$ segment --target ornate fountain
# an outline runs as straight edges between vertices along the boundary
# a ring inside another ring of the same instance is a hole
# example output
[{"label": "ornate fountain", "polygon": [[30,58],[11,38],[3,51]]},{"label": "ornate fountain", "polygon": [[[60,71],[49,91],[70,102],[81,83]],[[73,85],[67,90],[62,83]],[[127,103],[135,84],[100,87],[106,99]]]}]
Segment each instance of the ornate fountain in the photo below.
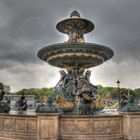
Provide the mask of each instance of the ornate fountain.
[{"label": "ornate fountain", "polygon": [[[56,29],[61,32],[68,35],[68,41],[61,43],[50,45],[43,48],[39,50],[38,55],[38,56],[41,60],[45,61],[51,65],[57,67],[61,68],[60,73],[61,78],[55,87],[53,97],[54,97],[54,101],[53,105],[55,106],[58,111],[66,113],[82,114],[83,115],[93,114],[93,112],[96,108],[96,103],[98,95],[98,88],[90,82],[90,79],[91,71],[88,70],[89,68],[97,66],[110,59],[114,54],[113,50],[105,46],[97,44],[85,42],[84,35],[85,34],[91,32],[94,28],[94,24],[90,21],[86,19],[81,18],[79,13],[77,11],[73,11],[70,16],[70,18],[62,20],[56,25]],[[50,112],[52,111],[47,109],[47,110],[43,112]],[[39,109],[36,111],[39,112]]]},{"label": "ornate fountain", "polygon": [[[34,140],[84,140],[86,139],[91,140],[95,139],[106,140],[136,140],[140,139],[139,127],[140,125],[140,113],[137,109],[133,104],[133,98],[128,102],[131,102],[122,109],[122,113],[118,114],[91,115],[97,108],[99,100],[98,88],[90,82],[90,76],[91,72],[87,69],[101,64],[112,57],[114,53],[110,48],[98,44],[88,43],[84,41],[84,34],[89,32],[94,29],[94,25],[91,21],[81,18],[78,12],[74,11],[69,18],[58,23],[56,27],[59,31],[64,33],[68,35],[68,41],[64,43],[56,44],[45,47],[41,49],[38,53],[38,57],[53,66],[61,68],[60,73],[61,77],[60,79],[54,88],[54,92],[53,96],[48,96],[47,104],[42,104],[36,108],[36,113],[24,113],[14,114],[8,113],[10,110],[9,100],[5,102],[3,97],[5,93],[4,89],[4,85],[0,82],[0,140],[6,139],[7,140],[27,139]],[[26,99],[22,95],[17,101],[17,107],[18,111],[26,109]],[[132,112],[131,107],[135,108],[136,112]],[[56,112],[64,112],[62,113],[54,113]],[[71,115],[64,115],[66,114],[73,114]],[[74,115],[76,114],[82,114],[80,115]]]}]

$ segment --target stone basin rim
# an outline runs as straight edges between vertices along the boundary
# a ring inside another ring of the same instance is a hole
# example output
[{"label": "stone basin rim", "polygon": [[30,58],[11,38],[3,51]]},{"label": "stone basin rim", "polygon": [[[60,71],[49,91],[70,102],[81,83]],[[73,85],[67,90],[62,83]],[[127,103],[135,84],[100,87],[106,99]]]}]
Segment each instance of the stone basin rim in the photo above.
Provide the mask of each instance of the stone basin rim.
[{"label": "stone basin rim", "polygon": [[61,49],[81,49],[79,48],[83,49],[87,50],[85,49],[90,49],[99,51],[103,51],[102,50],[106,52],[111,57],[107,58],[109,59],[114,56],[114,51],[110,48],[106,46],[98,44],[85,42],[79,43],[80,42],[76,43],[72,43],[66,42],[68,43],[60,43],[49,45],[40,49],[37,54],[37,55],[40,59],[44,61],[44,55],[48,53],[46,52],[53,51]]},{"label": "stone basin rim", "polygon": [[35,113],[34,111],[34,114],[14,114],[4,113],[0,113],[0,116],[12,116],[25,117],[29,117],[44,116],[59,116],[63,118],[63,117],[66,118],[70,118],[68,117],[73,118],[85,118],[100,117],[110,117],[110,116],[114,117],[121,116],[125,114],[138,114],[139,116],[140,112],[138,113],[131,113],[133,112],[129,113],[125,113],[111,114],[100,114],[86,115],[80,115],[70,114],[56,113]]},{"label": "stone basin rim", "polygon": [[61,21],[57,23],[56,28],[57,30],[65,34],[68,34],[68,31],[65,30],[64,27],[61,26],[63,25],[67,22],[69,22],[73,20],[79,21],[80,22],[82,21],[88,24],[84,27],[86,27],[84,32],[82,33],[86,34],[94,30],[95,26],[93,22],[87,19],[81,18],[82,17],[78,18],[68,18],[64,19]]}]

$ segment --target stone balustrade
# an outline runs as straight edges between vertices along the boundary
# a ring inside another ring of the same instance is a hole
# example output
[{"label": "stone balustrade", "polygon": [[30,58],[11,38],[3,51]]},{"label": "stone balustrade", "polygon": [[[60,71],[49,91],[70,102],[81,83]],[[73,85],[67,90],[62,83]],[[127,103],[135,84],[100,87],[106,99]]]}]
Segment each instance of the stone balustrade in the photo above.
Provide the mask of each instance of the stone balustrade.
[{"label": "stone balustrade", "polygon": [[46,113],[36,114],[30,114],[23,113],[25,114],[1,114],[0,117],[0,140],[125,140],[139,140],[140,138],[140,132],[139,134],[140,126],[140,113],[122,113],[118,115],[96,115],[92,116],[64,115],[55,113],[51,113],[47,114]]}]

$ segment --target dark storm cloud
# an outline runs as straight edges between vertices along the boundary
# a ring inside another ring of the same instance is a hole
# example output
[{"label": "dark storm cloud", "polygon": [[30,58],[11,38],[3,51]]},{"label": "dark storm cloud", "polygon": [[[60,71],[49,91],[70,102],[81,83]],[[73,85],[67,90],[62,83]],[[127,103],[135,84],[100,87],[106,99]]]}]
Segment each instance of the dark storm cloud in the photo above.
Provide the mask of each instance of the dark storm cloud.
[{"label": "dark storm cloud", "polygon": [[[140,67],[140,58],[139,54],[140,50],[139,43],[140,45],[140,31],[139,27],[140,21],[140,10],[139,8],[140,4],[140,0],[85,0],[87,1],[81,0],[39,0],[1,0],[0,3],[0,66],[1,76],[0,74],[1,81],[11,85],[14,90],[19,89],[25,87],[37,87],[49,85],[53,85],[57,80],[52,79],[58,79],[58,72],[54,73],[53,71],[57,71],[56,69],[45,64],[38,59],[36,55],[38,50],[43,46],[54,43],[66,41],[66,37],[62,34],[57,31],[55,27],[56,23],[60,20],[68,17],[71,12],[76,9],[80,12],[82,17],[86,18],[94,22],[95,26],[95,31],[86,36],[86,40],[92,42],[98,43],[106,45],[110,47],[114,50],[115,54],[114,58],[102,66],[95,68],[95,74],[97,75],[95,81],[98,83],[110,85],[116,79],[121,77],[125,84],[123,85],[130,87],[130,79],[135,79],[133,85],[131,86],[136,87],[140,86],[136,83],[140,82],[137,77],[140,75],[139,71]],[[106,75],[106,72],[108,76],[110,81],[102,80],[102,77]],[[48,81],[44,80],[47,76]],[[104,71],[101,69],[104,68]]]}]

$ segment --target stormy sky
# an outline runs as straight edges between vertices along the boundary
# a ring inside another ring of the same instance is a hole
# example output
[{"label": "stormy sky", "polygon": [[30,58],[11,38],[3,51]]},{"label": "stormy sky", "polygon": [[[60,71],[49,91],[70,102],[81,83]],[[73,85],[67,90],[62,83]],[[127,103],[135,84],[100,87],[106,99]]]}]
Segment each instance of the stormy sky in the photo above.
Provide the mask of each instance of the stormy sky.
[{"label": "stormy sky", "polygon": [[58,82],[59,78],[59,69],[51,66],[37,58],[37,53],[40,48],[54,43],[58,43],[66,41],[67,37],[61,33],[56,30],[56,23],[61,20],[68,17],[73,10],[79,11],[82,17],[91,20],[95,25],[95,30],[85,36],[87,42],[91,42],[101,44],[108,46],[114,50],[115,55],[112,59],[97,67],[91,69],[92,71],[91,79],[92,83],[97,84],[101,84],[105,86],[115,86],[118,78],[121,82],[121,87],[136,88],[140,87],[140,7],[140,0],[0,0],[0,81],[7,85],[10,85],[12,91],[19,90],[23,88],[29,88],[52,87]]}]

